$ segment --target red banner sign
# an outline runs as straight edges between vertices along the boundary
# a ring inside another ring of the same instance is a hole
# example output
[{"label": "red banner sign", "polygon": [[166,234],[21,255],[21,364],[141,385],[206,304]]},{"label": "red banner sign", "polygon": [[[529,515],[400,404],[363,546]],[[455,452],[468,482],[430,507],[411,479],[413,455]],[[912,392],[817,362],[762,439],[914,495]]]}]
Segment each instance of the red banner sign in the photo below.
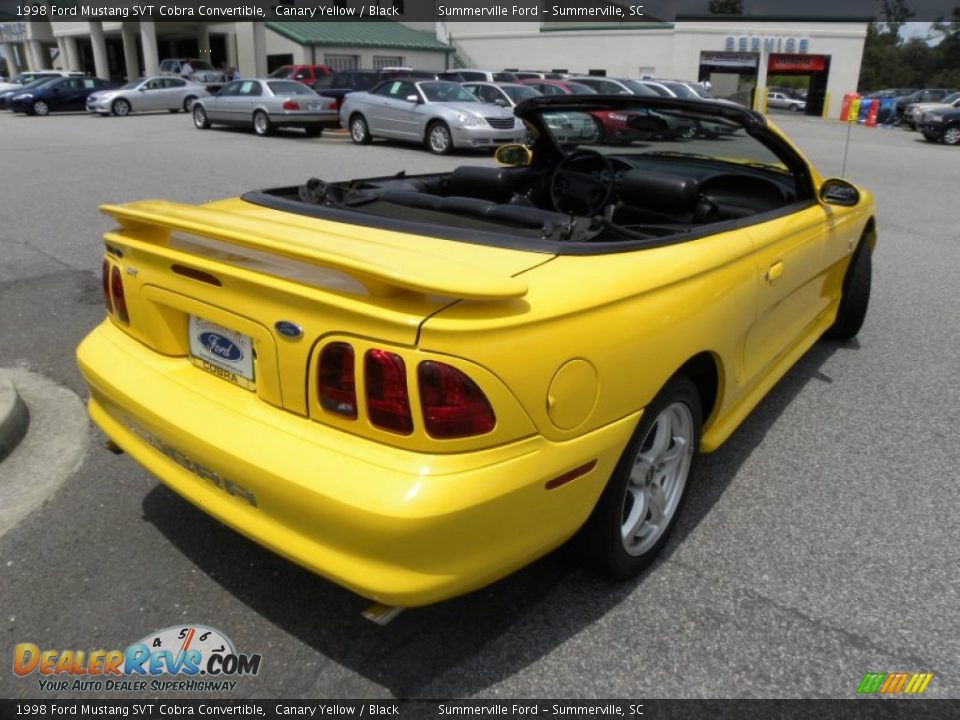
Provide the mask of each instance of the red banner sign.
[{"label": "red banner sign", "polygon": [[768,71],[772,72],[785,71],[793,71],[810,72],[823,71],[826,67],[826,56],[818,55],[778,54],[771,54],[769,58]]}]

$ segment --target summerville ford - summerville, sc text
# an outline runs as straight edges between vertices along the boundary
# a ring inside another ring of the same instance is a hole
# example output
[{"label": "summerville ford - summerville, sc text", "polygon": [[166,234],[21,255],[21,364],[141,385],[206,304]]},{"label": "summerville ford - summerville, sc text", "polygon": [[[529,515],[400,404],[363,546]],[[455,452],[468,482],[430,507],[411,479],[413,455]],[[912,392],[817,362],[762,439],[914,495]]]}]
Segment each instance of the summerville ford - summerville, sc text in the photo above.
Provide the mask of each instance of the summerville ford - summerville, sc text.
[{"label": "summerville ford - summerville, sc text", "polygon": [[573,5],[542,5],[538,3],[506,5],[484,5],[478,2],[476,6],[454,6],[437,4],[437,17],[475,18],[505,18],[550,16],[556,18],[564,17],[577,18],[621,19],[643,17],[644,5],[631,5],[625,6],[613,4],[584,7]]}]

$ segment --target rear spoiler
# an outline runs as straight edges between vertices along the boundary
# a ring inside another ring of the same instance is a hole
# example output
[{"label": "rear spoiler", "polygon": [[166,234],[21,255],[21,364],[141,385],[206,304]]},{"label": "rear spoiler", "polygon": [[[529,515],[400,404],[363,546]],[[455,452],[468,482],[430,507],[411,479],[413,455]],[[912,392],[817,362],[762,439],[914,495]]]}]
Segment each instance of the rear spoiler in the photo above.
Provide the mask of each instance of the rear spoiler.
[{"label": "rear spoiler", "polygon": [[358,280],[374,295],[390,295],[402,290],[447,297],[475,300],[503,300],[525,296],[528,288],[523,280],[464,263],[440,257],[412,248],[400,248],[377,241],[375,237],[356,237],[337,231],[337,227],[348,227],[329,221],[317,221],[317,230],[281,221],[269,221],[220,210],[158,200],[147,200],[121,205],[101,205],[100,210],[118,221],[125,230],[149,227],[181,231],[275,254],[345,272]]}]

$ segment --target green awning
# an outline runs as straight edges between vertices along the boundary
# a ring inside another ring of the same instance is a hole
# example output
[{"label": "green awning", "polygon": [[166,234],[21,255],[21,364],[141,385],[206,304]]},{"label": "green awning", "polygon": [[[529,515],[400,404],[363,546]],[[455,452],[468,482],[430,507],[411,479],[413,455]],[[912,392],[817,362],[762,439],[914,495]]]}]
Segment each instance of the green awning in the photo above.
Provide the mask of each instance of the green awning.
[{"label": "green awning", "polygon": [[433,52],[454,52],[455,49],[440,42],[431,34],[414,30],[400,23],[387,21],[383,22],[348,22],[266,22],[267,28],[301,45],[308,46],[331,46],[415,50]]}]

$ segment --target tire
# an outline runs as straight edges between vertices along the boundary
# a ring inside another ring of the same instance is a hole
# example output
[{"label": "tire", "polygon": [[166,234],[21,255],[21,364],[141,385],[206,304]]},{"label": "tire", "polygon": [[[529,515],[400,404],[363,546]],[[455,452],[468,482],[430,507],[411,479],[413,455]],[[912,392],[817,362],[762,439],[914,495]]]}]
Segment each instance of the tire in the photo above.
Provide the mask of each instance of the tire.
[{"label": "tire", "polygon": [[426,134],[426,144],[428,148],[433,154],[442,155],[448,155],[452,153],[453,149],[453,143],[449,128],[443,121],[435,121],[428,126]]},{"label": "tire", "polygon": [[37,100],[32,104],[31,109],[31,114],[41,116],[45,116],[49,114],[50,110],[49,106],[46,102],[41,100]]},{"label": "tire", "polygon": [[197,129],[207,129],[211,126],[206,113],[202,106],[195,106],[192,111],[192,113],[194,124]]},{"label": "tire", "polygon": [[303,129],[307,137],[314,138],[321,137],[322,135],[323,128],[315,127],[308,127]]},{"label": "tire", "polygon": [[183,108],[184,112],[191,112],[193,105],[197,98],[194,96],[189,96],[184,99],[183,104]]},{"label": "tire", "polygon": [[798,112],[799,110],[799,105],[795,104],[791,104],[788,109],[792,112]]},{"label": "tire", "polygon": [[956,145],[960,144],[960,126],[955,125],[950,127],[949,127],[943,131],[942,138],[943,143],[947,145]]},{"label": "tire", "polygon": [[373,140],[370,134],[368,125],[363,115],[356,113],[350,119],[350,133],[351,139],[355,144],[362,145],[368,144]]},{"label": "tire", "polygon": [[129,102],[123,99],[117,99],[111,105],[111,113],[116,116],[126,116],[130,114],[132,108]]},{"label": "tire", "polygon": [[828,339],[844,341],[854,338],[860,330],[865,319],[868,307],[871,289],[872,269],[872,253],[865,235],[860,241],[847,269],[843,282],[839,307],[835,323],[823,334]]},{"label": "tire", "polygon": [[269,136],[274,133],[274,128],[267,114],[262,111],[256,111],[253,115],[252,121],[254,133],[261,137]]},{"label": "tire", "polygon": [[699,392],[691,380],[679,374],[670,380],[647,407],[592,513],[577,538],[581,556],[591,570],[621,580],[633,578],[650,565],[667,541],[682,509],[696,461],[696,451],[700,441],[702,414]]}]

